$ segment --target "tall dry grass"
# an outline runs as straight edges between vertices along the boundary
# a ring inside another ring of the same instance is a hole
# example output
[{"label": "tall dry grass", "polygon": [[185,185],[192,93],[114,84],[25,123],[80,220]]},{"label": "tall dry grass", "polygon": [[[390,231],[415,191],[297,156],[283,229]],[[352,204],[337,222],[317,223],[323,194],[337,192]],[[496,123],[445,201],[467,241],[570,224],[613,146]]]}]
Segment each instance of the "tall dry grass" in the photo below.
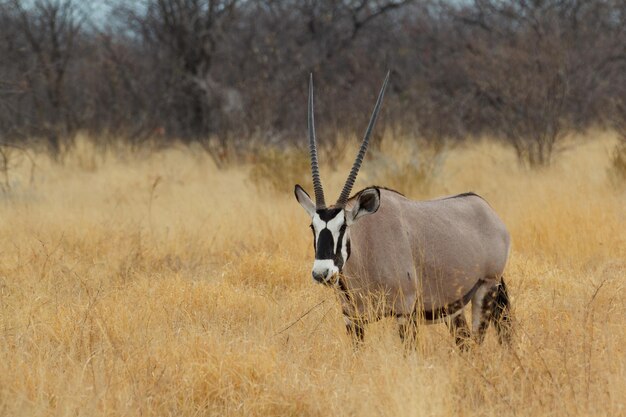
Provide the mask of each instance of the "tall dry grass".
[{"label": "tall dry grass", "polygon": [[[474,190],[489,200],[513,233],[513,251],[506,273],[514,307],[515,337],[511,350],[500,347],[491,331],[484,345],[461,355],[443,325],[420,328],[417,352],[405,354],[392,321],[384,320],[367,328],[365,345],[357,354],[351,349],[332,290],[311,283],[310,270],[313,255],[307,216],[294,200],[291,182],[270,190],[253,185],[246,166],[217,171],[209,158],[193,149],[173,149],[149,155],[96,151],[87,143],[67,155],[62,166],[38,155],[34,183],[29,186],[28,172],[12,172],[13,185],[0,204],[0,416],[176,415],[463,416],[626,416],[626,290],[626,196],[611,188],[606,174],[614,139],[608,134],[592,134],[562,155],[554,167],[534,173],[518,169],[514,154],[491,140],[447,150],[427,188],[417,187],[410,192],[423,197]],[[351,161],[347,157],[338,173],[322,172],[329,196],[337,194]],[[369,168],[381,165],[369,159],[356,187],[384,179]],[[406,176],[393,175],[390,186],[406,186]],[[390,146],[385,157],[401,157],[402,147]]]}]

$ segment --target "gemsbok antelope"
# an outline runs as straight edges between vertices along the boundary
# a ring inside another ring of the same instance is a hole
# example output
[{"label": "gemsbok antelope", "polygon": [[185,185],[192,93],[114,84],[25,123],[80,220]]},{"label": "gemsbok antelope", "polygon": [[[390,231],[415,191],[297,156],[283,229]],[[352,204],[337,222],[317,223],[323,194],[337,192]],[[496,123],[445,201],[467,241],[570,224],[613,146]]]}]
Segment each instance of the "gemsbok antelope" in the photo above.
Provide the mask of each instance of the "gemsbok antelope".
[{"label": "gemsbok antelope", "polygon": [[476,342],[481,343],[490,322],[494,324],[501,343],[509,341],[510,304],[506,286],[502,278],[509,251],[510,237],[504,224],[485,200],[472,192],[428,201],[411,201],[397,191],[377,186],[368,187],[349,197],[364,158],[389,79],[388,73],[381,89],[356,159],[337,202],[330,206],[326,205],[318,167],[314,120],[312,74],[309,83],[308,116],[308,135],[315,203],[299,184],[295,186],[295,197],[311,218],[315,253],[312,274],[314,281],[335,287],[338,293],[347,330],[358,342],[364,339],[364,324],[385,317],[396,317],[400,326],[400,338],[415,342],[417,322],[433,323],[446,322],[460,347],[465,347],[471,335],[463,313],[470,299],[473,331]]}]

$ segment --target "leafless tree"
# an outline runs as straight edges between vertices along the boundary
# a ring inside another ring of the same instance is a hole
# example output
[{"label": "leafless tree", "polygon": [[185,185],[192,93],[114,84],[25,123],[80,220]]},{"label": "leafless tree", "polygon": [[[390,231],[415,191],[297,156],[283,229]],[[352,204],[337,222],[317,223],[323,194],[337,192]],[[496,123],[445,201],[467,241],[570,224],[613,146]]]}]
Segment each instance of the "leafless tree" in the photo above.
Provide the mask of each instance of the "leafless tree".
[{"label": "leafless tree", "polygon": [[61,139],[71,138],[77,127],[74,113],[68,100],[66,88],[68,67],[75,51],[77,38],[81,27],[81,18],[72,0],[55,1],[51,0],[38,0],[26,7],[22,0],[12,0],[4,6],[8,14],[14,16],[18,23],[8,39],[9,55],[13,55],[20,63],[17,86],[25,91],[29,92],[29,105],[33,107],[34,114],[30,115],[30,133],[46,137],[52,152],[58,155]]}]

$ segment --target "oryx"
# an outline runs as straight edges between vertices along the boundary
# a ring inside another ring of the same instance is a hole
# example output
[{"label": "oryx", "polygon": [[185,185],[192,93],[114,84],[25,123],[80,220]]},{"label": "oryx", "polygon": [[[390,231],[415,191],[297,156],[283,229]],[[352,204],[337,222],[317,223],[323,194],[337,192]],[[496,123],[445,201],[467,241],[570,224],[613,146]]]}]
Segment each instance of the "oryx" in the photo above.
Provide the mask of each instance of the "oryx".
[{"label": "oryx", "polygon": [[362,341],[365,323],[387,316],[396,316],[400,325],[400,336],[415,338],[415,326],[418,321],[429,323],[447,322],[459,345],[463,345],[470,335],[463,311],[471,299],[473,328],[476,339],[480,344],[490,321],[495,324],[501,342],[508,340],[508,326],[510,319],[510,303],[505,284],[502,278],[509,251],[510,238],[505,226],[487,202],[473,192],[426,201],[411,201],[396,191],[376,186],[368,187],[349,198],[379,112],[389,77],[387,73],[357,156],[343,189],[335,205],[326,206],[318,165],[314,122],[312,74],[309,83],[308,116],[309,144],[315,203],[299,184],[295,186],[295,196],[311,218],[315,252],[312,276],[316,282],[334,286],[338,291],[348,332]]}]

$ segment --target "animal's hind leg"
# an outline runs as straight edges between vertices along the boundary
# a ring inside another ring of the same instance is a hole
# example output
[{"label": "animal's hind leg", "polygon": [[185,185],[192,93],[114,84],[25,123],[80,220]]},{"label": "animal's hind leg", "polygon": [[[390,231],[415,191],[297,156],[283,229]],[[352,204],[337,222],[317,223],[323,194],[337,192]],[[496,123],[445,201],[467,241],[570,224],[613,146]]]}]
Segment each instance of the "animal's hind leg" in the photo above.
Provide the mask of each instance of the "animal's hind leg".
[{"label": "animal's hind leg", "polygon": [[510,323],[511,319],[510,310],[510,302],[507,290],[503,280],[501,278],[500,282],[487,281],[477,290],[472,299],[472,313],[473,329],[477,343],[481,343],[484,339],[489,323],[493,323],[498,333],[500,343],[508,343],[510,339]]},{"label": "animal's hind leg", "polygon": [[472,326],[475,339],[478,344],[482,343],[484,339],[486,331],[491,320],[494,302],[498,284],[491,280],[483,282],[481,286],[476,291],[472,299]]},{"label": "animal's hind leg", "polygon": [[501,278],[500,282],[497,288],[494,300],[492,317],[491,318],[497,331],[499,340],[501,344],[504,343],[509,344],[511,337],[511,306],[507,288],[503,279]]},{"label": "animal's hind leg", "polygon": [[456,345],[463,351],[467,350],[469,347],[468,343],[469,343],[471,339],[471,335],[470,330],[468,325],[463,310],[460,313],[447,321],[448,326],[451,334],[454,336]]}]

